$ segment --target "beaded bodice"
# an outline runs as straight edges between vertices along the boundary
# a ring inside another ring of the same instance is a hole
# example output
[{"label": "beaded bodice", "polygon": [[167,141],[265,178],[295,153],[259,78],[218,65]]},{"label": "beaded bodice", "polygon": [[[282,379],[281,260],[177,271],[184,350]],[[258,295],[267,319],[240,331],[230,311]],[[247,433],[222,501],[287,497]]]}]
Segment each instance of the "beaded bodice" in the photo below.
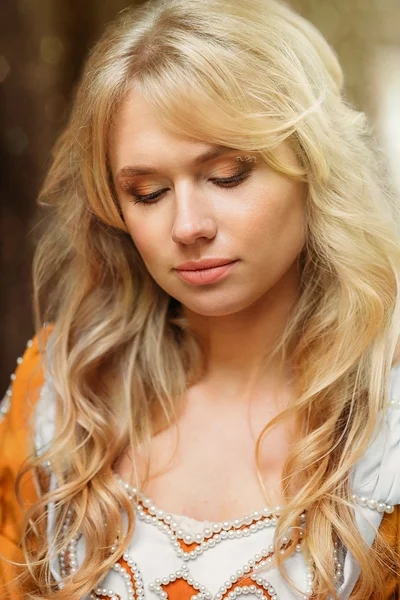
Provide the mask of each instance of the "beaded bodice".
[{"label": "beaded bodice", "polygon": [[[273,538],[275,526],[279,517],[279,507],[264,509],[234,520],[221,522],[200,521],[187,517],[170,514],[156,507],[150,498],[138,492],[119,479],[135,508],[137,523],[134,536],[127,552],[118,560],[97,589],[88,596],[91,600],[132,600],[157,599],[166,600],[233,600],[242,595],[265,600],[299,597],[288,591],[283,595],[277,591],[284,585],[276,568],[268,569],[274,562]],[[296,551],[290,559],[291,574],[302,592],[302,598],[309,598],[311,593],[312,571],[305,563],[301,550],[302,534],[296,547]],[[62,556],[59,568],[55,567],[57,576],[62,577],[77,569],[84,555],[84,542],[78,535],[69,550]],[[283,536],[281,548],[285,550],[291,539]],[[305,527],[305,514],[300,517],[300,526]]]},{"label": "beaded bodice", "polygon": [[[242,595],[249,596],[249,600],[292,600],[296,598],[306,600],[312,597],[313,568],[311,563],[306,564],[302,552],[303,533],[306,528],[306,514],[300,516],[301,531],[294,553],[286,562],[286,568],[301,593],[297,595],[289,588],[274,565],[274,529],[279,517],[279,507],[264,509],[234,520],[221,522],[200,521],[184,516],[170,514],[155,506],[151,499],[118,478],[134,505],[137,522],[134,537],[127,552],[118,560],[99,586],[82,600],[144,600],[148,598],[167,600],[233,600]],[[85,555],[84,542],[78,534],[67,551],[62,553],[52,571],[60,580],[68,574],[77,570]],[[353,494],[352,498],[356,505],[374,510],[378,514],[393,512],[393,506]],[[338,589],[343,583],[343,567],[344,549],[335,545],[336,582]],[[281,552],[291,543],[290,536],[284,536],[281,541]]]}]

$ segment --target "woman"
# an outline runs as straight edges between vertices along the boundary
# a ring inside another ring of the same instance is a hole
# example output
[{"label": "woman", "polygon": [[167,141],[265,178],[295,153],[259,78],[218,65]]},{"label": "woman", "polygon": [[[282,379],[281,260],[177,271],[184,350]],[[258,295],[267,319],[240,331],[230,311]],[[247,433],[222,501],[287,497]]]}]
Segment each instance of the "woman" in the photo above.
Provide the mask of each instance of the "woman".
[{"label": "woman", "polygon": [[[391,193],[364,118],[344,99],[342,71],[331,48],[314,27],[282,3],[271,0],[160,0],[123,12],[107,30],[87,61],[69,122],[56,147],[53,163],[41,194],[41,204],[51,205],[51,219],[35,253],[34,270],[36,335],[20,360],[8,393],[10,407],[1,424],[3,488],[3,583],[14,597],[57,599],[110,598],[233,599],[243,594],[252,598],[399,599],[400,411],[396,397],[400,383],[395,351],[400,321],[399,284],[400,244],[398,199]],[[14,497],[15,481],[23,506]]]}]

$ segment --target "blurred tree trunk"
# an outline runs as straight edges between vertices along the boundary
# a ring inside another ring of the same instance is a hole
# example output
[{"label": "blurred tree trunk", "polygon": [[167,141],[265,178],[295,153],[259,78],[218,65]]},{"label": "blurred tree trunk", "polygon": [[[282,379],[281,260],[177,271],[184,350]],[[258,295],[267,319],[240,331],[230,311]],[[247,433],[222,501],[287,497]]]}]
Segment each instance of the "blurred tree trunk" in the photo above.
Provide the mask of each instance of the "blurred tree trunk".
[{"label": "blurred tree trunk", "polygon": [[118,11],[133,3],[125,0],[0,0],[0,38],[2,42],[0,53],[0,186],[1,214],[0,220],[1,260],[0,284],[4,292],[1,297],[0,341],[1,345],[0,390],[8,386],[10,374],[15,370],[17,357],[21,355],[33,332],[31,267],[35,242],[45,224],[42,212],[37,210],[36,199],[42,182],[51,161],[51,149],[67,118],[75,85],[80,73],[84,57],[104,26]]}]

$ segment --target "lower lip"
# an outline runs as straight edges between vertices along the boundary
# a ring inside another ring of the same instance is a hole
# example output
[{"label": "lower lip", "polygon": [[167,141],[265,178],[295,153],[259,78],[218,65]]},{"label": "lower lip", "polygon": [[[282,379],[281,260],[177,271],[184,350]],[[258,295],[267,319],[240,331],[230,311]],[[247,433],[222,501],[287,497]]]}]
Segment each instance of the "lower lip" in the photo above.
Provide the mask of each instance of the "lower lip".
[{"label": "lower lip", "polygon": [[195,285],[200,285],[213,283],[220,280],[228,274],[237,261],[236,261],[217,267],[199,270],[177,270],[178,275],[185,281]]}]

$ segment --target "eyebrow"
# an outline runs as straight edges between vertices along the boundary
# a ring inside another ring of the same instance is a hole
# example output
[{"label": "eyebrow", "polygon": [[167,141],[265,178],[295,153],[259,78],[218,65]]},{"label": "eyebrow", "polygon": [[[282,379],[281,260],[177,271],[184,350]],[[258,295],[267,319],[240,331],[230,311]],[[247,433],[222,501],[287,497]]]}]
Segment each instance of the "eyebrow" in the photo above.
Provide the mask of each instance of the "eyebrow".
[{"label": "eyebrow", "polygon": [[[212,148],[197,156],[192,162],[193,166],[198,166],[217,157],[238,151],[233,148],[224,146],[213,146]],[[158,173],[157,169],[141,165],[134,166],[130,165],[121,168],[116,176],[119,179],[141,175],[157,174]]]}]

